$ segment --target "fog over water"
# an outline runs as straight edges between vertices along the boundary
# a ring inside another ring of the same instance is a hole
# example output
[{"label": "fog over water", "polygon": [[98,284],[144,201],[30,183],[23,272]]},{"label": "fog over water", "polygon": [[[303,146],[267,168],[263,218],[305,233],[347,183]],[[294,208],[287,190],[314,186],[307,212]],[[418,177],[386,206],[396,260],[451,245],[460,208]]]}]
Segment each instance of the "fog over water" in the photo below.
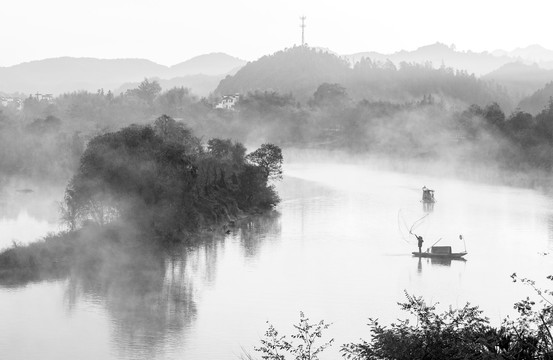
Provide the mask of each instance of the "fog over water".
[{"label": "fog over water", "polygon": [[[436,176],[417,175],[372,169],[362,164],[292,162],[284,166],[285,179],[276,185],[282,200],[276,212],[241,224],[228,235],[215,234],[199,244],[161,259],[149,254],[128,256],[132,271],[123,271],[116,265],[97,273],[72,272],[68,278],[29,284],[0,287],[0,332],[0,353],[11,359],[236,359],[244,349],[252,353],[270,322],[283,334],[290,333],[302,310],[311,319],[332,322],[327,336],[336,338],[336,344],[322,355],[323,359],[338,358],[338,345],[368,337],[367,318],[374,317],[388,323],[403,316],[396,303],[405,300],[404,292],[422,296],[442,309],[464,305],[468,301],[481,307],[495,325],[506,315],[514,314],[513,303],[530,294],[530,289],[510,280],[511,273],[539,280],[548,275],[553,261],[551,255],[543,255],[553,251],[553,198],[535,190],[477,183]],[[23,241],[32,234],[26,228],[48,231],[55,208],[51,202],[50,211],[34,212],[23,206],[16,211],[4,206],[0,222],[0,232]],[[442,237],[439,245],[451,245],[454,251],[468,250],[466,261],[436,261],[411,257],[417,245],[406,233],[404,223],[409,225],[426,215],[414,232],[424,236],[426,248]],[[437,202],[432,210],[424,209],[420,201],[422,186],[435,189]],[[12,244],[3,235],[0,246]]]},{"label": "fog over water", "polygon": [[47,233],[61,230],[59,219],[59,202],[63,200],[63,196],[64,190],[63,186],[56,186],[41,184],[31,181],[13,179],[11,180],[0,181],[0,222],[0,251],[13,245],[14,241],[18,244],[27,244],[44,237]]}]

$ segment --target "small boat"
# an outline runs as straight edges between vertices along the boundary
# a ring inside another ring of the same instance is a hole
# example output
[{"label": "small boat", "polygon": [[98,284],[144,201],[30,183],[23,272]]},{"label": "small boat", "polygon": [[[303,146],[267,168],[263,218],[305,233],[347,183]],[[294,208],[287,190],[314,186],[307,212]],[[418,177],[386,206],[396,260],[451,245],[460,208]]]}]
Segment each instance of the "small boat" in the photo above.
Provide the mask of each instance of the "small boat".
[{"label": "small boat", "polygon": [[413,256],[419,257],[430,258],[454,259],[458,259],[463,257],[463,256],[467,255],[467,252],[463,252],[453,253],[450,246],[431,246],[430,251],[422,252],[412,252]]},{"label": "small boat", "polygon": [[432,204],[436,202],[434,195],[434,190],[428,189],[425,185],[422,189],[423,192],[422,199],[421,201],[426,204]]}]

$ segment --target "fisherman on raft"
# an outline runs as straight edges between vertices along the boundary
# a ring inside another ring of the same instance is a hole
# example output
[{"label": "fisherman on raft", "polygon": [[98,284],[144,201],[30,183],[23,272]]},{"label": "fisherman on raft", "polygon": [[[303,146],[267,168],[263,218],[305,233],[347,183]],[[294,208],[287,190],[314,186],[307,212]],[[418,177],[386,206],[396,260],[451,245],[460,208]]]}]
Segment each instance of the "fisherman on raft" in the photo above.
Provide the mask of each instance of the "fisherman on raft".
[{"label": "fisherman on raft", "polygon": [[418,244],[419,253],[422,253],[422,246],[424,241],[422,236],[417,235],[413,233],[413,235],[417,238]]}]

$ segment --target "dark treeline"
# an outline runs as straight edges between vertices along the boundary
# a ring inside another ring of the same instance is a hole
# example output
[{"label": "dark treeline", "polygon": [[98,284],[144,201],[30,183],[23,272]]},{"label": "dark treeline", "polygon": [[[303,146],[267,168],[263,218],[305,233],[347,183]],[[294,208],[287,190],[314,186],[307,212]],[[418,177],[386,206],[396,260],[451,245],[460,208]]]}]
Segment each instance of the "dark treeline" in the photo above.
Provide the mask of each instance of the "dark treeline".
[{"label": "dark treeline", "polygon": [[264,144],[257,150],[247,155],[245,146],[227,139],[210,139],[205,146],[186,126],[165,115],[156,119],[153,125],[133,125],[114,132],[110,132],[97,136],[90,141],[80,161],[80,166],[67,187],[65,199],[64,220],[74,229],[91,221],[100,225],[119,220],[159,235],[162,240],[178,239],[212,224],[233,218],[241,213],[269,209],[278,203],[279,199],[274,189],[268,182],[281,177],[282,154],[280,148],[271,144]]},{"label": "dark treeline", "polygon": [[230,138],[246,144],[268,142],[287,147],[304,147],[346,150],[357,153],[368,153],[406,160],[444,161],[461,166],[483,165],[525,172],[530,169],[550,170],[552,165],[551,148],[551,104],[535,116],[517,110],[510,112],[512,105],[505,92],[500,88],[465,72],[443,67],[435,69],[430,65],[379,63],[366,58],[352,66],[334,55],[304,47],[294,47],[248,64],[234,76],[224,79],[215,93],[220,95],[239,92],[241,98],[232,110],[215,109],[219,98],[213,97],[200,99],[183,87],[163,91],[156,81],[145,80],[136,87],[119,94],[99,90],[95,93],[85,91],[70,93],[46,100],[31,96],[24,100],[23,109],[2,108],[0,115],[1,136],[0,163],[3,174],[67,179],[74,173],[85,144],[93,137],[134,124],[148,124],[163,113],[190,127],[200,137]]},{"label": "dark treeline", "polygon": [[550,171],[553,165],[553,109],[552,102],[536,116],[517,110],[507,115],[496,102],[479,105],[453,105],[436,94],[424,94],[416,101],[401,103],[385,101],[354,101],[349,93],[349,89],[337,83],[321,83],[305,103],[301,103],[290,93],[284,94],[274,91],[256,91],[243,94],[233,110],[215,109],[216,99],[198,99],[185,88],[176,88],[163,92],[157,82],[145,80],[137,87],[117,96],[100,90],[96,93],[80,92],[62,95],[49,102],[30,97],[25,100],[22,111],[6,108],[0,113],[1,143],[0,163],[3,174],[60,178],[68,179],[74,172],[85,145],[92,137],[133,124],[147,124],[161,114],[165,114],[185,124],[202,137],[231,138],[244,143],[270,142],[285,147],[300,147],[340,149],[357,153],[367,153],[406,160],[419,159],[429,162],[444,160],[461,167],[481,165],[522,172],[530,170]]},{"label": "dark treeline", "polygon": [[0,176],[20,176],[40,179],[65,180],[76,169],[80,155],[84,149],[85,138],[76,131],[67,131],[62,122],[58,117],[50,115],[34,118],[30,121],[21,121],[18,113],[0,109]]},{"label": "dark treeline", "polygon": [[433,94],[424,95],[417,101],[405,103],[394,103],[386,101],[353,101],[345,87],[335,83],[322,83],[306,103],[300,103],[292,94],[283,94],[273,91],[255,91],[243,95],[233,110],[215,109],[216,99],[198,99],[185,88],[176,88],[163,92],[155,81],[144,80],[139,87],[117,96],[99,91],[95,93],[82,92],[62,95],[52,102],[40,101],[31,97],[25,100],[23,111],[4,108],[0,114],[2,145],[0,163],[4,174],[61,178],[69,178],[74,171],[85,145],[92,137],[133,124],[146,124],[163,113],[187,125],[196,133],[206,137],[231,138],[244,143],[270,142],[286,147],[304,147],[334,149],[400,158],[404,160],[421,159],[428,161],[444,160],[461,166],[490,165],[507,170],[523,171],[532,170],[550,171],[553,165],[553,102],[535,116],[518,110],[507,115],[497,103],[493,102],[485,105],[453,106]]},{"label": "dark treeline", "polygon": [[14,176],[34,177],[40,180],[51,179],[56,181],[68,179],[77,168],[80,157],[88,141],[95,136],[133,124],[145,124],[154,120],[157,114],[191,112],[190,106],[201,106],[193,95],[186,88],[175,88],[162,93],[158,83],[145,80],[138,87],[118,96],[99,90],[96,94],[84,91],[64,94],[51,100],[40,99],[32,95],[23,101],[23,108],[19,110],[12,106],[0,108],[0,164],[1,174],[5,176]]}]

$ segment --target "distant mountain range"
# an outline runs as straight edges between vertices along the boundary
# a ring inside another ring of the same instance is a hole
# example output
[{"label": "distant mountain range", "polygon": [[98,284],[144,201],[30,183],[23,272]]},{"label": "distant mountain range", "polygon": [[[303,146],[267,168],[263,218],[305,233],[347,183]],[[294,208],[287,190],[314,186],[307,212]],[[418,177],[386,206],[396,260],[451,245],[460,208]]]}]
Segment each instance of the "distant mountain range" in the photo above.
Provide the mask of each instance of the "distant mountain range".
[{"label": "distant mountain range", "polygon": [[504,65],[497,69],[483,76],[482,79],[491,80],[505,87],[513,99],[518,100],[533,93],[538,89],[544,87],[546,83],[553,81],[553,70],[544,69],[535,64],[525,64],[521,62],[512,62]]},{"label": "distant mountain range", "polygon": [[104,59],[63,57],[34,61],[8,67],[0,67],[0,91],[7,93],[33,93],[37,92],[57,94],[81,90],[95,91],[103,87],[104,91],[118,89],[122,84],[130,82],[139,82],[145,78],[173,79],[179,77],[187,77],[193,75],[205,75],[206,84],[196,81],[200,78],[184,80],[182,84],[194,84],[202,94],[206,94],[207,82],[211,87],[214,80],[210,77],[215,76],[219,79],[229,74],[233,74],[247,62],[223,53],[213,53],[196,57],[170,67],[158,64],[148,60],[140,59]]},{"label": "distant mountain range", "polygon": [[534,45],[509,51],[501,50],[486,52],[459,51],[453,46],[436,43],[410,51],[403,50],[390,54],[367,52],[339,56],[327,49],[319,48],[318,52],[325,53],[344,61],[338,66],[332,65],[332,72],[324,68],[330,64],[313,58],[314,63],[302,63],[303,70],[296,72],[296,67],[288,69],[296,74],[296,78],[288,78],[287,68],[269,55],[250,63],[247,77],[242,76],[240,82],[233,77],[246,65],[246,61],[223,53],[201,55],[169,67],[144,59],[105,59],[64,57],[34,61],[8,67],[0,67],[0,93],[10,94],[51,93],[55,95],[81,90],[94,91],[99,89],[112,90],[116,94],[138,85],[144,78],[157,79],[164,90],[176,86],[189,87],[195,95],[206,96],[218,88],[217,94],[233,91],[245,92],[258,89],[271,89],[274,84],[269,81],[276,73],[283,78],[278,83],[290,80],[291,84],[282,88],[298,88],[302,94],[312,90],[313,84],[324,82],[338,82],[345,78],[335,72],[345,72],[363,58],[369,58],[374,62],[384,63],[390,62],[401,68],[401,62],[424,64],[431,63],[433,68],[446,67],[465,71],[504,86],[515,101],[531,94],[553,79],[553,51]]},{"label": "distant mountain range", "polygon": [[440,43],[420,47],[413,51],[406,51],[404,50],[390,54],[383,54],[376,52],[366,52],[353,54],[343,56],[354,64],[364,57],[367,57],[374,61],[384,62],[389,60],[397,66],[402,62],[415,63],[423,63],[430,62],[435,68],[443,66],[461,70],[465,70],[478,76],[491,72],[506,64],[516,61],[528,63],[536,63],[545,68],[553,68],[553,51],[549,50],[537,45],[532,45],[525,48],[519,48],[512,51],[497,50],[492,53],[486,52],[458,51],[454,46],[450,46]]},{"label": "distant mountain range", "polygon": [[492,54],[500,57],[505,56],[531,62],[540,64],[541,66],[553,64],[553,51],[536,44],[522,48],[518,48],[512,51],[498,50],[493,51]]},{"label": "distant mountain range", "polygon": [[367,57],[374,61],[384,62],[389,60],[397,66],[402,62],[415,63],[423,63],[430,62],[436,68],[442,66],[463,70],[480,75],[490,72],[507,63],[514,60],[506,56],[496,56],[489,53],[461,52],[453,48],[441,43],[435,43],[435,44],[424,46],[412,51],[407,51],[403,50],[392,54],[382,54],[374,52],[359,53],[346,56],[350,61],[354,63],[358,61],[363,57]]}]

